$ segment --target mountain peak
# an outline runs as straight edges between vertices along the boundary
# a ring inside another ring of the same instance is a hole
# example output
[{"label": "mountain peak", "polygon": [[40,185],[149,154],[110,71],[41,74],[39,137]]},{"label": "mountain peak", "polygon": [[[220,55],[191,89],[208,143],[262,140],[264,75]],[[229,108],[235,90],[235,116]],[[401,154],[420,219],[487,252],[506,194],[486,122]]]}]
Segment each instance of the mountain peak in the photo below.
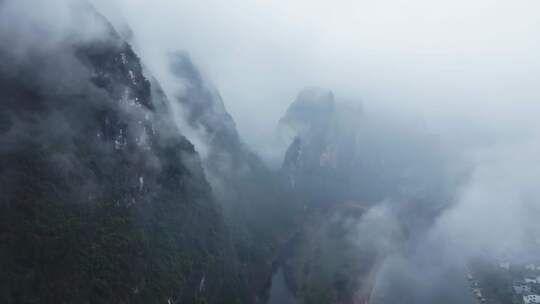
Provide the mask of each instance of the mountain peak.
[{"label": "mountain peak", "polygon": [[284,115],[279,122],[279,128],[280,136],[287,140],[292,140],[297,136],[301,136],[310,133],[322,131],[326,130],[333,119],[336,105],[333,92],[327,89],[316,87],[309,87],[301,90],[295,99],[291,104]]}]

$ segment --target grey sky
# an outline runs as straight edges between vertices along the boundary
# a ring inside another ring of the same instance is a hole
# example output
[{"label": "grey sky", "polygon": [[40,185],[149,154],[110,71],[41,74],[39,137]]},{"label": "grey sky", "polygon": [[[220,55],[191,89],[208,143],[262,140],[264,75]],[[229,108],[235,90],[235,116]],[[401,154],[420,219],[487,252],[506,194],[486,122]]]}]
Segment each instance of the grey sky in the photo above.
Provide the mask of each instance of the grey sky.
[{"label": "grey sky", "polygon": [[[229,1],[115,0],[116,10],[127,19],[137,34],[137,44],[143,56],[149,57],[167,51],[182,49],[189,51],[196,62],[220,90],[228,108],[237,121],[240,131],[249,143],[259,146],[258,137],[269,135],[270,129],[303,86],[317,85],[333,89],[338,97],[361,100],[368,105],[396,109],[418,115],[439,129],[448,127],[440,124],[443,120],[465,119],[502,132],[499,127],[517,126],[526,127],[535,118],[530,114],[537,111],[540,94],[536,84],[540,77],[540,39],[540,2],[483,0],[431,1],[426,0],[404,1],[305,1],[235,0]],[[110,11],[111,1],[93,0]]]},{"label": "grey sky", "polygon": [[[374,111],[384,111],[386,116],[398,115],[418,118],[451,149],[465,158],[477,168],[471,183],[463,189],[461,205],[441,220],[446,228],[467,219],[467,213],[490,206],[486,218],[507,215],[506,225],[517,224],[518,216],[505,212],[522,202],[521,193],[525,192],[538,167],[535,154],[540,127],[538,116],[540,109],[540,1],[457,0],[453,1],[411,0],[354,1],[220,0],[193,1],[155,0],[93,0],[103,11],[115,16],[121,15],[131,26],[136,34],[135,45],[145,61],[157,75],[167,69],[163,54],[180,49],[188,51],[207,77],[218,87],[246,142],[263,154],[271,147],[271,138],[278,120],[300,89],[306,86],[318,85],[334,90],[336,97],[363,103],[365,107]],[[492,221],[485,220],[479,234],[489,231]],[[489,191],[493,187],[513,197],[505,201],[500,193]]]},{"label": "grey sky", "polygon": [[[540,1],[457,0],[451,1],[417,0],[335,1],[283,0],[92,0],[102,12],[116,24],[127,22],[135,34],[133,44],[144,61],[164,86],[173,85],[168,77],[167,53],[187,50],[206,76],[217,86],[245,141],[264,156],[272,147],[272,136],[279,118],[303,87],[316,85],[332,89],[338,99],[360,102],[370,111],[384,113],[385,117],[411,117],[422,121],[428,132],[437,135],[446,147],[475,168],[471,179],[457,194],[457,204],[441,216],[427,236],[453,244],[467,255],[479,248],[496,253],[504,249],[501,244],[520,246],[532,230],[540,233],[540,196],[537,185],[540,175],[540,120]],[[52,44],[80,22],[64,10],[69,0],[57,0],[46,3],[22,0],[6,2],[0,14],[0,27],[8,30],[16,42],[32,41],[32,48],[45,38]],[[25,30],[25,20],[8,16],[19,16],[21,9],[26,13],[21,15],[35,23],[43,24],[47,35]],[[92,37],[97,33],[90,31],[84,35]]]}]

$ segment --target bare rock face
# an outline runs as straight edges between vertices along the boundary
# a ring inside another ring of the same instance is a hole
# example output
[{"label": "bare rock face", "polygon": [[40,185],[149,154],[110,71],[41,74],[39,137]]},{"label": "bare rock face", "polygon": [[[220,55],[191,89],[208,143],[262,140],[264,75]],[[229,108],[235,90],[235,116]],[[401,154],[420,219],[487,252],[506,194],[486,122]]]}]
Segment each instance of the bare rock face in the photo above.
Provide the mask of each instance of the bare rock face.
[{"label": "bare rock face", "polygon": [[305,136],[309,133],[322,132],[329,128],[333,118],[336,105],[334,98],[334,94],[329,90],[318,88],[306,88],[301,91],[288,109],[283,117],[280,121],[280,132],[285,132],[284,136]]},{"label": "bare rock face", "polygon": [[[319,88],[309,88],[301,91],[286,112],[279,122],[278,130],[282,138],[288,139],[291,143],[285,154],[282,168],[282,172],[290,187],[304,196],[308,204],[328,204],[345,199],[349,178],[350,162],[356,150],[355,144],[356,124],[353,120],[346,120],[349,125],[343,126],[342,106],[334,100],[334,95],[331,91]],[[356,119],[360,120],[361,112],[354,108],[349,115],[357,115]]]}]

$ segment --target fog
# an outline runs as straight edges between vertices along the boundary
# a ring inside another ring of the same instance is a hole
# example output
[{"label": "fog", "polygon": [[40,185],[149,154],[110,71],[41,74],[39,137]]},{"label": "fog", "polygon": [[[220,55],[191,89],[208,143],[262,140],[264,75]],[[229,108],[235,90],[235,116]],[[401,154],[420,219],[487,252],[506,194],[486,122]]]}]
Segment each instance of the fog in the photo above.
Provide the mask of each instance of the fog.
[{"label": "fog", "polygon": [[113,5],[97,0],[96,4],[112,15],[123,17],[115,22],[127,22],[134,32],[134,44],[152,70],[165,71],[163,55],[180,49],[188,51],[207,77],[217,86],[245,141],[268,160],[275,160],[281,157],[274,138],[276,124],[301,88],[314,85],[333,90],[336,98],[360,104],[368,111],[387,117],[396,117],[396,121],[417,121],[425,127],[425,131],[437,137],[446,150],[461,161],[454,165],[470,168],[470,179],[455,191],[455,203],[439,216],[425,238],[453,249],[451,257],[490,253],[497,257],[530,241],[530,230],[538,230],[539,198],[535,185],[539,176],[538,147],[540,99],[538,84],[540,77],[540,2],[536,1],[390,1],[208,1],[172,1],[116,0]]},{"label": "fog", "polygon": [[[275,123],[300,89],[306,86],[315,85],[333,89],[338,96],[363,101],[371,106],[419,115],[440,133],[463,133],[459,137],[475,132],[493,132],[506,139],[527,134],[538,108],[536,82],[540,74],[540,61],[537,56],[540,44],[537,40],[540,4],[536,1],[505,2],[501,1],[380,1],[376,3],[365,1],[231,1],[171,1],[117,0],[109,11],[120,11],[136,33],[136,44],[145,58],[179,49],[187,50],[222,93],[227,107],[234,117],[244,138],[262,151],[269,146],[260,138],[268,138]],[[158,63],[151,60],[150,65],[157,69]],[[521,132],[510,132],[514,127]]]},{"label": "fog", "polygon": [[[443,154],[445,173],[459,175],[459,181],[438,214],[430,214],[428,225],[406,244],[388,244],[394,239],[384,239],[389,227],[379,227],[382,249],[388,256],[377,282],[376,290],[405,285],[404,289],[421,290],[425,278],[442,287],[446,271],[455,267],[461,270],[470,258],[481,256],[497,260],[503,257],[524,263],[537,258],[533,252],[540,232],[540,193],[537,182],[540,178],[540,92],[538,84],[540,77],[540,1],[458,0],[454,1],[406,0],[362,1],[210,0],[113,0],[92,0],[93,4],[128,38],[146,66],[158,80],[170,97],[183,87],[171,76],[169,55],[179,51],[187,51],[204,76],[217,88],[245,143],[272,166],[280,165],[287,145],[276,139],[278,122],[303,87],[315,86],[332,90],[338,101],[360,106],[370,122],[366,145],[374,142],[375,135],[389,133],[408,137],[411,122],[420,131],[436,139],[439,148],[428,151]],[[82,40],[101,35],[103,29],[93,26],[92,20],[82,20],[87,31],[72,31],[77,19],[65,10],[67,0],[27,10],[30,1],[4,3],[0,15],[0,29],[8,27],[33,43],[16,40],[13,53],[21,55],[35,47],[45,48],[72,35],[79,35]],[[384,214],[385,220],[409,222],[426,215],[416,214],[419,204],[398,200]],[[26,24],[8,17],[21,15],[18,10],[31,11],[37,15],[25,15],[33,23],[47,23],[49,32],[40,33],[13,25]],[[428,293],[415,293],[402,303],[426,303],[449,291],[435,288]],[[385,200],[381,199],[358,225],[359,231],[371,226]],[[203,154],[206,150],[197,134],[186,130],[186,135]],[[395,153],[399,153],[400,145],[380,145]],[[420,152],[413,160],[421,165],[424,155]],[[364,237],[359,233],[356,243],[364,244]],[[426,270],[419,277],[413,271],[419,268]]]}]

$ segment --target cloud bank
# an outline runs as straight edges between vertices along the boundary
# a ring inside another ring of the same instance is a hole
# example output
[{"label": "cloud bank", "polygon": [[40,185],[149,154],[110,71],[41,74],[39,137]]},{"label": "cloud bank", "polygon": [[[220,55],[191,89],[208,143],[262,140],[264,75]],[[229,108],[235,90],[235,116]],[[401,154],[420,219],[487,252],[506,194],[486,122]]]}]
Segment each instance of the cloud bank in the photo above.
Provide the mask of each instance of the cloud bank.
[{"label": "cloud bank", "polygon": [[[540,224],[536,219],[540,213],[540,198],[535,186],[540,170],[538,155],[540,96],[538,81],[540,77],[540,42],[537,38],[540,30],[540,1],[503,2],[494,0],[465,1],[391,0],[373,2],[363,1],[241,1],[194,1],[94,0],[95,4],[118,24],[128,23],[134,34],[133,43],[147,65],[167,89],[176,86],[168,77],[168,54],[180,50],[188,51],[207,77],[219,88],[226,106],[235,119],[244,140],[266,158],[275,161],[281,157],[273,137],[277,122],[301,88],[314,85],[333,89],[337,98],[362,105],[368,112],[387,117],[398,125],[403,121],[419,121],[426,131],[438,138],[445,152],[460,160],[451,166],[469,169],[470,179],[454,192],[454,202],[434,220],[434,224],[409,251],[393,257],[394,268],[406,272],[418,265],[425,265],[425,251],[440,253],[446,259],[436,259],[428,272],[435,277],[472,256],[487,253],[492,259],[507,253],[519,260],[527,259],[527,244],[537,237]],[[430,296],[410,296],[413,303],[429,302]]]}]

